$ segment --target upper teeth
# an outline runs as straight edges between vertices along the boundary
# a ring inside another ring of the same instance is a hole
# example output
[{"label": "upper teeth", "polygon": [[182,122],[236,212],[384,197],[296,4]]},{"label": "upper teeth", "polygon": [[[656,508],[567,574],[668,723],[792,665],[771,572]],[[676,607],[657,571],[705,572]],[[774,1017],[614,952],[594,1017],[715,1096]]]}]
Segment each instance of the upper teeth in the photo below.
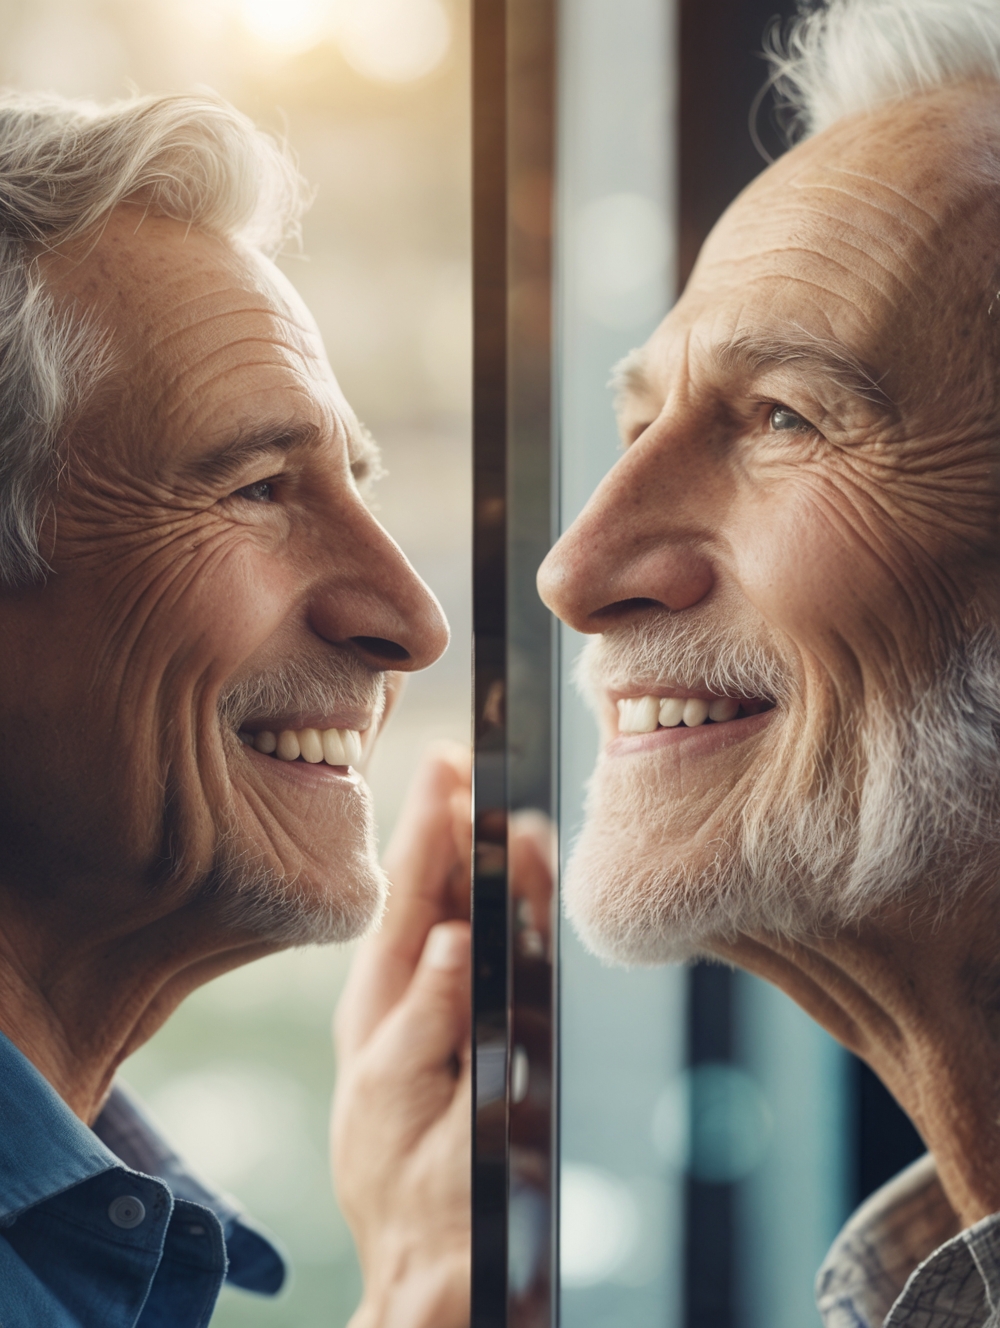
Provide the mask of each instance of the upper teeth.
[{"label": "upper teeth", "polygon": [[722,697],[707,701],[700,698],[666,697],[646,696],[622,699],[617,702],[619,718],[619,733],[646,733],[655,731],[659,727],[676,727],[682,723],[688,727],[699,726],[707,720],[721,722],[733,719],[741,706],[737,699]]},{"label": "upper teeth", "polygon": [[362,757],[362,746],[359,731],[351,730],[303,728],[299,730],[288,729],[277,732],[265,730],[252,734],[242,730],[238,735],[241,741],[262,753],[275,755],[284,761],[295,761],[300,757],[308,763],[325,763],[332,766],[358,765]]}]

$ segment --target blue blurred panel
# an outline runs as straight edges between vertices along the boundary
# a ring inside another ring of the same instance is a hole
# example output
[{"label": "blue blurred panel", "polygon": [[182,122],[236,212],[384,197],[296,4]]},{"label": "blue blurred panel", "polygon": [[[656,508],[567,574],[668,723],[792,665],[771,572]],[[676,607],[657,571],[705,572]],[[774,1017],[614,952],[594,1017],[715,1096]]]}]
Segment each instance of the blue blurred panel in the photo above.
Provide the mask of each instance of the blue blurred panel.
[{"label": "blue blurred panel", "polygon": [[683,1230],[683,1176],[657,1147],[654,1127],[658,1104],[667,1086],[675,1080],[683,1065],[684,973],[679,969],[628,971],[605,968],[564,931],[562,958],[562,1198],[561,1231],[563,1328],[679,1328],[681,1317]]},{"label": "blue blurred panel", "polygon": [[[572,521],[617,456],[618,442],[607,383],[612,364],[648,337],[672,299],[674,260],[673,0],[566,0],[560,11],[559,278],[559,365],[563,526]],[[656,1148],[653,1125],[658,1101],[683,1067],[685,983],[681,970],[626,972],[602,967],[564,926],[561,951],[562,1011],[562,1281],[561,1324],[566,1328],[678,1328],[681,1323],[683,1176]],[[596,757],[596,729],[569,682],[569,669],[580,641],[566,632],[562,681],[561,842],[569,847],[579,827],[585,781]]]},{"label": "blue blurred panel", "polygon": [[767,1140],[757,1164],[736,1187],[736,1276],[739,1328],[802,1328],[820,1322],[813,1298],[813,1277],[851,1206],[851,1167],[853,1148],[851,1085],[848,1054],[785,995],[766,983],[740,972],[734,982],[734,1052],[736,1062],[757,1088],[767,1115]]}]

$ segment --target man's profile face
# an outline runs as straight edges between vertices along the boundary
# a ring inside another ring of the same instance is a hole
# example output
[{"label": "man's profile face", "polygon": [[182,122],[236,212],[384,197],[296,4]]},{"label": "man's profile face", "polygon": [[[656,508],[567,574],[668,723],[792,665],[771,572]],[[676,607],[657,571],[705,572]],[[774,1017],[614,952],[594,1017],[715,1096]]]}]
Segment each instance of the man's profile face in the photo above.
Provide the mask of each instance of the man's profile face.
[{"label": "man's profile face", "polygon": [[[978,682],[995,676],[995,498],[991,472],[999,416],[994,367],[999,341],[990,305],[996,286],[997,185],[982,183],[1000,113],[987,96],[959,88],[834,127],[783,158],[737,199],[709,239],[682,300],[622,373],[620,418],[625,454],[542,567],[540,586],[548,604],[576,629],[596,635],[583,664],[606,742],[590,790],[587,826],[568,875],[569,910],[595,949],[637,961],[681,957],[741,931],[791,931],[858,918],[936,864],[945,876],[963,802],[995,833],[998,792],[990,735],[998,704]],[[694,700],[689,728],[673,713]],[[721,722],[699,724],[713,701]]]},{"label": "man's profile face", "polygon": [[43,531],[53,574],[45,585],[5,595],[3,722],[8,759],[0,787],[3,838],[42,891],[70,878],[93,882],[103,907],[133,919],[138,906],[154,917],[213,891],[229,919],[282,940],[355,934],[377,914],[382,892],[366,786],[349,765],[285,761],[257,750],[245,740],[264,730],[351,730],[369,750],[385,704],[387,670],[423,668],[443,651],[448,633],[438,605],[366,507],[360,487],[377,458],[334,381],[312,320],[287,282],[260,256],[124,206],[97,242],[77,255],[48,260],[47,275],[57,295],[110,331],[116,367],[71,440],[64,474]]}]

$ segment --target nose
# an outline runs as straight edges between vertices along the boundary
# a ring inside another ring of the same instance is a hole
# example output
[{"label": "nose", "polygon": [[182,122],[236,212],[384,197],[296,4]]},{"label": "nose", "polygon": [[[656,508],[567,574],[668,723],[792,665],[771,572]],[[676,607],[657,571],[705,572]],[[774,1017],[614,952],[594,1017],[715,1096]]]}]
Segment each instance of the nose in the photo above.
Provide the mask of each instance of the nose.
[{"label": "nose", "polygon": [[339,512],[335,538],[328,550],[326,573],[316,581],[310,604],[311,627],[326,640],[352,650],[376,669],[411,672],[426,668],[444,653],[450,638],[449,626],[439,603],[398,546],[359,500],[353,501],[347,514]]},{"label": "nose", "polygon": [[705,477],[698,483],[696,458],[683,459],[684,449],[671,448],[661,436],[638,440],[607,475],[580,515],[542,562],[537,581],[540,596],[553,612],[578,632],[594,634],[624,622],[667,610],[677,612],[695,606],[709,594],[716,579],[707,549],[710,543],[699,496]]}]

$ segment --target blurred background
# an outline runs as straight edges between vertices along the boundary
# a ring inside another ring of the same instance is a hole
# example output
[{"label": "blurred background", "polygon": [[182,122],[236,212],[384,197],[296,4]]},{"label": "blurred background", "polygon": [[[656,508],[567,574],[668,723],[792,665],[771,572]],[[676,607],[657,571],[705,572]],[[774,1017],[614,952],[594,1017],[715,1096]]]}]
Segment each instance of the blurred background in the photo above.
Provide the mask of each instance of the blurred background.
[{"label": "blurred background", "polygon": [[[436,736],[469,739],[470,292],[467,7],[462,0],[0,0],[0,84],[104,101],[128,94],[214,89],[266,128],[288,139],[317,195],[304,227],[303,255],[288,255],[281,264],[314,312],[345,394],[381,444],[388,473],[378,493],[379,516],[438,595],[452,624],[456,644],[434,668],[416,678],[381,742],[370,776],[384,843],[421,750]],[[227,1290],[212,1323],[220,1328],[339,1328],[356,1306],[360,1284],[350,1239],[330,1193],[325,1125],[334,1073],[328,1022],[350,958],[344,949],[299,951],[259,962],[203,988],[125,1068],[125,1078],[142,1094],[176,1143],[206,1175],[230,1190],[286,1245],[295,1267],[291,1290],[275,1303]]]}]

